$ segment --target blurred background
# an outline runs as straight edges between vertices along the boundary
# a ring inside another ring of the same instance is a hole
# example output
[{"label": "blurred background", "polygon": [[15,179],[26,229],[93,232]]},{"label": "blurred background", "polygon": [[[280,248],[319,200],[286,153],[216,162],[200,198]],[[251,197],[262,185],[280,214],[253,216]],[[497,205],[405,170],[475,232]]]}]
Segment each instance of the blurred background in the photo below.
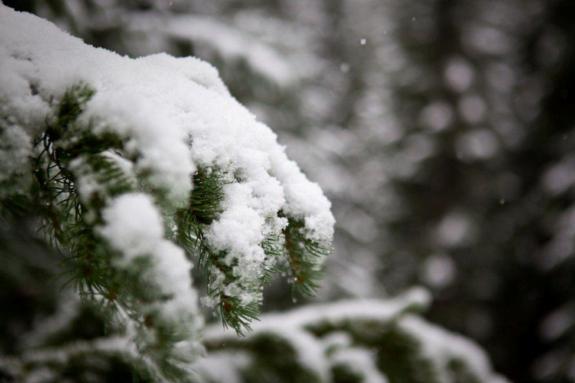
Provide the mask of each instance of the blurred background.
[{"label": "blurred background", "polygon": [[[386,297],[418,284],[429,288],[435,300],[427,318],[447,328],[472,337],[488,351],[497,370],[515,382],[575,382],[575,82],[575,1],[569,0],[181,0],[3,0],[6,5],[48,18],[88,43],[134,57],[164,51],[176,56],[194,55],[214,64],[235,97],[275,130],[290,155],[329,194],[337,221],[335,252],[327,266],[323,286],[316,300],[329,301],[352,297]],[[294,307],[306,302],[293,301],[286,286],[278,282],[268,291],[266,310]]]}]

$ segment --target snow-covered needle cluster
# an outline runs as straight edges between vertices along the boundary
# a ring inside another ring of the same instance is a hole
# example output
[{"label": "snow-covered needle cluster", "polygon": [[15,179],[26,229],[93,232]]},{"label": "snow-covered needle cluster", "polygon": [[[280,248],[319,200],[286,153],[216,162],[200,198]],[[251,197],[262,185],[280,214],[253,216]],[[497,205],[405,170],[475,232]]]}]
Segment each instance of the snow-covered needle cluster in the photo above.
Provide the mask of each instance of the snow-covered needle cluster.
[{"label": "snow-covered needle cluster", "polygon": [[505,379],[494,372],[484,352],[473,342],[428,323],[416,314],[429,304],[429,295],[425,290],[413,288],[402,295],[389,300],[355,300],[305,307],[288,313],[264,315],[248,336],[240,339],[230,332],[212,326],[206,330],[205,343],[210,353],[196,364],[196,369],[206,382],[250,382],[271,381],[280,383],[297,382],[351,382],[374,383],[400,382],[417,383],[507,383]]},{"label": "snow-covered needle cluster", "polygon": [[316,184],[310,182],[286,156],[272,131],[232,98],[213,67],[195,58],[178,59],[162,54],[133,59],[86,45],[35,16],[14,11],[0,4],[0,195],[4,217],[11,205],[33,206],[44,236],[65,254],[71,280],[85,297],[95,299],[122,320],[138,345],[165,375],[169,364],[182,368],[198,352],[197,336],[202,323],[190,272],[193,262],[199,264],[208,279],[204,302],[217,309],[225,323],[241,332],[258,313],[265,281],[273,270],[286,271],[295,288],[305,293],[313,291],[324,258],[330,250],[334,222],[329,202]]}]

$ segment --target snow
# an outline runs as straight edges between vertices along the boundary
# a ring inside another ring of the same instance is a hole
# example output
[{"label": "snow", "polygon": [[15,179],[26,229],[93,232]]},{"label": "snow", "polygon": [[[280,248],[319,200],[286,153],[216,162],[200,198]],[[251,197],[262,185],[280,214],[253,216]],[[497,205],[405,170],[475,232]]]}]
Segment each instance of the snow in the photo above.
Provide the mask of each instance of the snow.
[{"label": "snow", "polygon": [[[319,304],[306,307],[288,313],[268,314],[262,317],[261,321],[254,323],[252,329],[254,334],[260,331],[265,331],[269,328],[297,328],[304,327],[310,324],[323,321],[334,324],[360,319],[381,321],[389,320],[402,314],[408,309],[415,307],[424,309],[430,302],[430,294],[422,288],[413,288],[398,297],[384,301],[372,299],[345,300],[330,304]],[[215,338],[231,336],[232,332],[228,329],[212,326],[205,330],[206,338]]]},{"label": "snow", "polygon": [[449,361],[454,360],[460,360],[482,381],[496,383],[505,383],[506,380],[494,374],[486,355],[476,344],[465,338],[446,331],[438,327],[430,325],[419,318],[412,315],[406,315],[398,324],[400,328],[419,341],[423,351],[423,355],[428,359],[432,360],[437,367],[436,370],[438,372],[440,381],[445,382],[452,382],[447,374]]},{"label": "snow", "polygon": [[[305,307],[292,312],[277,314],[269,314],[262,317],[260,321],[253,324],[251,333],[246,336],[249,338],[269,334],[280,337],[290,344],[296,352],[298,362],[313,372],[324,381],[329,381],[330,371],[330,364],[324,351],[332,344],[328,341],[324,344],[319,342],[305,328],[315,323],[325,322],[333,324],[338,324],[359,319],[371,319],[379,321],[389,320],[400,315],[408,308],[426,306],[430,298],[425,290],[418,288],[414,288],[403,295],[387,302],[371,300],[344,301],[333,304],[321,304]],[[212,326],[205,329],[204,336],[210,342],[223,342],[234,335],[233,331],[217,326]],[[377,380],[371,375],[374,382],[382,382],[383,380]]]},{"label": "snow", "polygon": [[[173,58],[164,53],[133,59],[87,45],[45,21],[29,14],[16,12],[0,4],[0,100],[15,121],[30,137],[36,135],[59,97],[72,86],[83,82],[96,91],[79,119],[79,123],[90,127],[96,135],[111,132],[121,137],[124,143],[122,157],[133,161],[132,171],[137,175],[144,175],[152,187],[164,192],[173,206],[180,207],[187,203],[192,187],[192,176],[198,167],[218,168],[231,179],[224,189],[224,210],[208,229],[207,239],[216,250],[226,250],[228,264],[235,264],[234,273],[244,282],[259,280],[264,259],[261,243],[265,235],[279,233],[285,225],[285,219],[277,217],[280,211],[305,223],[304,231],[308,238],[326,244],[331,242],[334,222],[329,203],[318,186],[303,175],[296,164],[287,158],[284,148],[277,143],[276,135],[230,95],[212,66],[195,58]],[[100,231],[112,245],[124,253],[126,262],[136,255],[145,254],[158,258],[168,257],[184,267],[180,251],[162,240],[161,218],[153,201],[146,201],[144,196],[134,195],[113,201],[106,209],[106,224]],[[86,194],[97,187],[93,180],[80,178],[79,183]],[[232,286],[228,289],[245,302],[260,298],[246,295]],[[184,284],[179,276],[172,281],[168,276],[166,282]],[[159,248],[167,252],[159,256]],[[159,274],[171,275],[167,270]]]},{"label": "snow", "polygon": [[115,199],[103,212],[103,218],[106,224],[100,230],[100,234],[106,238],[113,247],[122,252],[124,256],[123,262],[129,263],[137,256],[146,255],[154,249],[163,237],[163,229],[161,217],[156,210],[149,196],[141,193],[125,194]]},{"label": "snow", "polygon": [[[192,286],[190,271],[192,266],[185,255],[183,250],[164,238],[164,230],[161,217],[149,196],[142,193],[126,193],[116,198],[104,209],[103,214],[104,225],[99,228],[99,232],[122,256],[114,260],[118,267],[129,269],[133,264],[134,260],[140,257],[149,257],[153,263],[149,275],[144,275],[140,278],[149,278],[148,283],[155,288],[160,288],[169,298],[159,303],[155,303],[147,309],[158,309],[163,318],[171,323],[179,323],[186,328],[191,337],[197,332],[202,323],[197,305],[198,298],[195,290]],[[174,351],[182,355],[189,357],[196,354],[198,346],[191,340],[177,343]]]},{"label": "snow", "polygon": [[295,352],[298,364],[305,367],[312,372],[323,381],[330,381],[329,377],[331,376],[329,365],[322,346],[311,334],[302,329],[292,328],[289,325],[285,326],[278,322],[269,326],[264,330],[256,332],[259,335],[268,333],[274,336],[283,338],[286,342],[290,344],[292,348]]},{"label": "snow", "polygon": [[[149,257],[153,263],[151,275],[151,285],[161,289],[172,298],[162,302],[154,304],[166,320],[183,323],[191,333],[197,330],[201,324],[197,304],[198,298],[196,292],[192,287],[192,281],[190,271],[192,267],[183,250],[164,238],[164,231],[162,219],[149,196],[142,193],[128,193],[115,198],[103,211],[104,225],[99,228],[99,232],[122,256],[114,261],[120,267],[129,268],[137,257]],[[185,344],[180,348],[187,348]]]},{"label": "snow", "polygon": [[250,364],[251,360],[247,354],[237,351],[233,352],[219,352],[210,354],[209,356],[198,361],[194,366],[194,370],[200,376],[205,378],[198,381],[202,382],[214,382],[237,383],[242,383],[241,370]]},{"label": "snow", "polygon": [[320,339],[326,352],[329,356],[331,367],[340,366],[344,366],[362,378],[361,382],[366,383],[387,383],[388,381],[384,373],[378,369],[375,359],[376,356],[374,352],[368,349],[352,346],[353,340],[349,334],[342,331],[336,331]]},{"label": "snow", "polygon": [[64,347],[60,347],[51,349],[43,349],[39,351],[31,351],[24,355],[23,359],[30,362],[38,362],[48,361],[65,364],[72,356],[82,353],[92,353],[100,351],[108,353],[113,353],[117,352],[130,355],[135,358],[138,358],[139,354],[137,350],[128,338],[118,336],[105,338],[97,338],[92,341],[79,341],[70,344]]},{"label": "snow", "polygon": [[[0,119],[0,184],[6,185],[8,189],[21,187],[25,187],[29,180],[21,178],[29,166],[29,158],[32,148],[31,141],[29,137],[20,127],[9,124],[5,128],[2,124],[2,120]],[[7,189],[3,187],[0,192],[4,192]],[[2,109],[0,106],[0,118],[2,115]]]},{"label": "snow", "polygon": [[361,319],[368,320],[372,319],[377,321],[388,320],[401,314],[410,308],[415,307],[425,308],[430,302],[430,295],[426,290],[419,288],[414,288],[396,298],[385,301],[373,299],[361,299],[345,301],[341,301],[333,304],[319,304],[314,306],[306,307],[288,314],[271,314],[265,317],[266,320],[254,325],[255,330],[262,326],[275,322],[286,325],[288,323],[294,326],[305,326],[313,322],[324,321],[335,324],[347,321]]},{"label": "snow", "polygon": [[[21,375],[22,370],[26,370],[22,383],[36,383],[50,381],[55,381],[60,376],[54,372],[59,367],[66,367],[71,359],[80,355],[91,355],[95,354],[104,355],[115,355],[129,361],[141,363],[143,368],[155,372],[157,377],[162,377],[161,373],[157,369],[147,358],[142,356],[134,344],[129,338],[121,336],[111,336],[104,338],[98,338],[91,340],[79,340],[62,346],[43,348],[38,350],[34,349],[24,352],[19,358],[15,358],[8,356],[0,356],[0,368],[6,371]],[[160,381],[167,381],[164,378]]]},{"label": "snow", "polygon": [[33,330],[23,336],[21,342],[27,350],[28,349],[33,348],[44,343],[57,332],[69,328],[71,322],[78,314],[80,307],[80,300],[78,295],[69,291],[64,291],[63,293],[64,297],[58,304],[54,313],[46,317],[35,318],[34,323]]},{"label": "snow", "polygon": [[[460,360],[483,382],[504,383],[504,379],[494,373],[484,352],[474,343],[458,335],[451,333],[430,324],[410,313],[415,309],[422,309],[430,303],[430,297],[426,290],[419,288],[414,288],[393,299],[385,300],[362,300],[344,301],[328,304],[320,304],[309,306],[286,313],[264,315],[261,321],[253,324],[253,332],[247,335],[247,339],[268,334],[281,337],[291,344],[297,355],[298,361],[312,371],[316,371],[323,381],[329,381],[331,367],[338,364],[344,365],[362,375],[365,382],[387,382],[385,375],[377,368],[374,358],[374,351],[357,344],[350,334],[340,329],[317,338],[308,330],[328,323],[330,328],[343,329],[352,322],[357,327],[364,323],[378,323],[383,326],[394,323],[419,343],[421,356],[432,363],[437,371],[441,382],[450,383],[452,378],[449,372],[449,361]],[[232,332],[217,326],[210,326],[204,332],[206,340],[212,344],[223,344],[237,336]]]}]

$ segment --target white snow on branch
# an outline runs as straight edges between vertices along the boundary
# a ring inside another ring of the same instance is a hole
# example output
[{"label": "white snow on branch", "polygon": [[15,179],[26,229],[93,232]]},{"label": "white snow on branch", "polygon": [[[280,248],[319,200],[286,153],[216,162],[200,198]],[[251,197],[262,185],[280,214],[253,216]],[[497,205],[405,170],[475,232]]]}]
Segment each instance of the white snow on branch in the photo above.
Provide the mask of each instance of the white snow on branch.
[{"label": "white snow on branch", "polygon": [[[32,148],[31,139],[22,128],[14,125],[10,125],[5,129],[0,129],[0,184],[7,185],[0,189],[0,195],[8,190],[21,188],[24,189],[29,183],[30,179],[25,175],[30,166],[29,162],[29,158]],[[3,109],[0,105],[0,119],[2,116]]]},{"label": "white snow on branch", "polygon": [[[274,313],[263,316],[261,320],[252,325],[253,334],[273,328],[289,327],[302,328],[314,323],[323,322],[335,324],[361,319],[365,320],[388,321],[402,314],[410,308],[424,309],[430,302],[431,298],[428,292],[421,288],[414,288],[395,298],[385,301],[373,299],[366,299],[343,301],[330,304],[320,304],[308,306],[290,312]],[[235,333],[229,329],[213,326],[209,326],[204,332],[207,339],[214,339],[234,337]]]},{"label": "white snow on branch", "polygon": [[103,212],[103,218],[106,225],[100,229],[100,234],[107,238],[110,244],[122,253],[125,257],[121,259],[122,265],[129,264],[135,257],[140,256],[147,255],[155,250],[163,239],[163,228],[162,221],[160,216],[154,207],[153,203],[147,195],[139,193],[124,194],[114,200]]},{"label": "white snow on branch", "polygon": [[[429,302],[430,298],[428,293],[422,289],[416,288],[395,299],[385,302],[374,300],[346,301],[333,304],[322,304],[305,307],[301,309],[286,313],[271,314],[263,316],[260,321],[253,324],[251,333],[247,335],[248,339],[267,334],[280,337],[290,344],[295,352],[300,364],[316,374],[323,381],[328,381],[331,375],[329,362],[325,353],[325,345],[315,338],[305,329],[307,326],[323,322],[335,324],[362,319],[367,320],[388,321],[400,315],[411,307],[425,307]],[[236,336],[231,330],[222,328],[218,326],[211,326],[204,331],[205,337],[209,342],[223,342]]]},{"label": "white snow on branch", "polygon": [[214,382],[237,383],[242,383],[241,376],[241,371],[252,362],[250,356],[246,353],[236,350],[233,352],[219,352],[210,354],[210,358],[201,358],[194,366],[194,371],[200,376],[206,378],[199,380],[201,382]]},{"label": "white snow on branch", "polygon": [[274,314],[268,315],[259,322],[254,325],[255,330],[278,323],[277,326],[288,323],[294,326],[304,327],[314,323],[323,322],[335,324],[340,324],[344,322],[360,320],[389,321],[402,314],[407,310],[411,308],[425,309],[431,301],[431,297],[427,291],[421,288],[414,288],[393,299],[385,301],[373,299],[366,299],[343,301],[332,304],[320,304],[313,306],[305,307],[287,314]]},{"label": "white snow on branch", "polygon": [[332,365],[340,365],[345,366],[354,372],[363,377],[362,383],[388,383],[388,381],[384,374],[378,370],[374,358],[374,353],[362,348],[350,347],[352,348],[343,348],[335,351],[331,358]]},{"label": "white snow on branch", "polygon": [[[485,353],[474,343],[458,335],[443,330],[424,321],[410,312],[424,309],[430,302],[430,295],[424,290],[417,287],[393,299],[387,300],[368,300],[346,301],[308,306],[288,313],[267,315],[262,317],[260,322],[254,324],[252,333],[247,335],[248,340],[261,335],[279,336],[291,344],[301,364],[325,379],[331,375],[330,368],[336,365],[342,365],[360,373],[367,382],[386,382],[386,376],[377,368],[374,351],[355,344],[345,329],[347,325],[358,326],[365,322],[372,326],[377,322],[382,326],[393,324],[419,344],[418,351],[422,358],[431,362],[440,382],[451,383],[453,378],[450,372],[450,362],[459,361],[483,382],[503,383],[507,381],[494,373]],[[209,344],[224,344],[237,336],[230,331],[211,325],[205,332],[205,338]],[[318,326],[334,328],[334,332],[315,337],[310,330]]]},{"label": "white snow on branch", "polygon": [[494,374],[489,361],[485,352],[480,349],[478,345],[463,337],[446,331],[436,326],[431,325],[422,320],[422,319],[412,315],[407,315],[397,324],[400,328],[418,341],[422,348],[424,356],[433,361],[437,367],[436,370],[442,382],[451,382],[450,378],[446,373],[449,369],[449,362],[455,360],[461,361],[468,368],[483,382],[500,383],[508,382],[503,378]]},{"label": "white snow on branch", "polygon": [[164,238],[164,230],[162,219],[149,196],[142,193],[131,193],[121,195],[112,201],[103,211],[103,218],[106,224],[98,230],[116,250],[120,251],[122,257],[116,260],[119,266],[128,268],[137,257],[149,257],[153,261],[151,282],[172,297],[162,304],[162,314],[171,315],[176,319],[187,312],[188,319],[199,316],[195,304],[197,300],[196,292],[192,287],[192,281],[190,275],[191,264],[182,250]]},{"label": "white snow on branch", "polygon": [[183,250],[164,238],[164,229],[161,216],[148,195],[141,193],[126,193],[114,199],[103,211],[104,225],[99,228],[99,232],[121,255],[113,260],[118,267],[128,269],[134,266],[137,259],[145,257],[152,262],[151,268],[141,277],[152,288],[157,289],[168,296],[166,300],[141,307],[146,311],[157,310],[164,320],[168,323],[182,327],[188,334],[187,340],[181,341],[175,345],[178,353],[190,359],[197,354],[201,347],[195,343],[198,332],[203,323],[197,305],[198,299],[196,291],[193,287],[190,272],[192,265],[187,258]]},{"label": "white snow on branch", "polygon": [[[260,278],[264,260],[261,241],[265,235],[278,233],[285,225],[285,219],[278,216],[280,212],[303,221],[306,238],[322,243],[331,243],[334,222],[329,203],[318,186],[307,179],[294,162],[288,159],[282,146],[277,143],[276,135],[230,95],[213,66],[194,58],[175,58],[162,54],[133,59],[87,45],[47,22],[29,14],[16,12],[0,4],[0,101],[3,107],[30,136],[38,134],[58,99],[72,86],[83,82],[95,91],[79,119],[80,123],[90,127],[96,135],[112,132],[124,140],[124,157],[134,160],[134,174],[144,174],[152,187],[164,191],[173,206],[182,206],[187,203],[192,187],[192,176],[198,167],[216,168],[231,177],[231,183],[225,187],[224,210],[208,230],[207,239],[213,247],[228,254],[228,263],[236,265],[234,272],[247,280],[256,281]],[[139,247],[151,245],[149,238],[139,244],[126,232],[126,241],[135,244],[133,251],[142,252]],[[121,217],[109,209],[107,214],[109,227],[117,227],[112,221]],[[147,218],[157,226],[151,209],[146,209]],[[127,200],[110,205],[114,208],[126,207]],[[164,250],[174,254],[173,246],[164,245]],[[134,235],[139,236],[138,228],[131,223]],[[112,242],[123,249],[124,243]],[[114,242],[116,237],[105,231]],[[240,291],[234,295],[244,299]],[[148,249],[153,253],[158,247]]]}]

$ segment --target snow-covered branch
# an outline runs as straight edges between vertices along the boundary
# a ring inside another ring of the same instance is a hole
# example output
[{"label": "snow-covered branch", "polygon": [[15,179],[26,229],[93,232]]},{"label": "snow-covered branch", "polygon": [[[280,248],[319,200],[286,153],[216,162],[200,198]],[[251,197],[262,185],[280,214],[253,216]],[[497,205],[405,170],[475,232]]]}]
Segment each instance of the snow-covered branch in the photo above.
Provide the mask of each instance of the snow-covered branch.
[{"label": "snow-covered branch", "polygon": [[170,363],[184,370],[201,348],[197,341],[202,321],[190,272],[194,263],[200,263],[207,278],[207,295],[203,301],[218,309],[224,322],[240,332],[258,315],[264,284],[272,271],[282,268],[290,273],[290,281],[304,293],[313,292],[324,259],[330,250],[334,222],[329,203],[318,186],[308,180],[295,163],[289,160],[274,134],[230,95],[213,66],[194,58],[178,59],[162,54],[133,59],[87,45],[45,21],[0,5],[0,134],[4,139],[0,149],[0,158],[14,158],[16,166],[1,163],[0,194],[5,200],[24,198],[31,205],[36,204],[44,235],[65,253],[72,269],[71,278],[81,295],[113,309],[132,331],[139,349],[160,363]]}]

